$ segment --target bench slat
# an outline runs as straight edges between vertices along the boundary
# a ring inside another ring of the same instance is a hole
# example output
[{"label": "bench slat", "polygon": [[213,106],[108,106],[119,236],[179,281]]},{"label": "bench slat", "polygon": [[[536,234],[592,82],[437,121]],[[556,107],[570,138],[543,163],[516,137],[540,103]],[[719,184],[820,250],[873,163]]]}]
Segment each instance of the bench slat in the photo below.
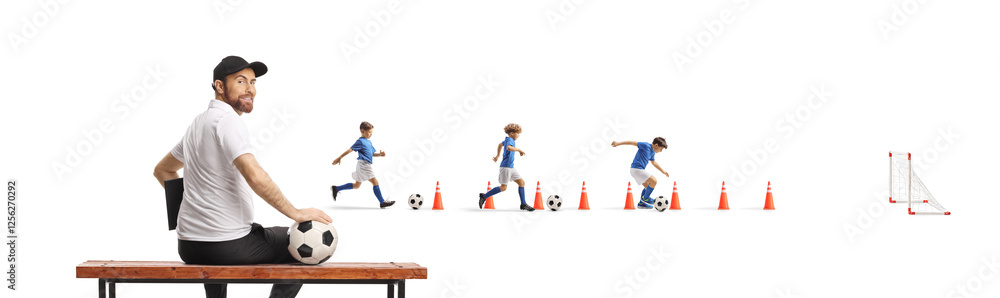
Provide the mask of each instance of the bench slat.
[{"label": "bench slat", "polygon": [[333,262],[316,265],[286,264],[230,265],[193,265],[180,262],[158,261],[87,261],[77,266],[77,278],[132,279],[349,279],[427,279],[427,268],[414,263],[353,263]]}]

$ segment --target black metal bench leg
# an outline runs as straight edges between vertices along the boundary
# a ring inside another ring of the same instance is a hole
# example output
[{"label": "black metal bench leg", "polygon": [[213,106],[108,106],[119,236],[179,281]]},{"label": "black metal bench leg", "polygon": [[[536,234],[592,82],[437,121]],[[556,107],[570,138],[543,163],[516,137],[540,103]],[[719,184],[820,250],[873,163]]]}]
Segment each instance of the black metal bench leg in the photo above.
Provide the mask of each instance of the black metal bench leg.
[{"label": "black metal bench leg", "polygon": [[116,298],[116,287],[115,282],[109,282],[109,294],[108,298]]},{"label": "black metal bench leg", "polygon": [[405,298],[405,280],[399,280],[398,283],[398,295],[397,293],[398,298]]},{"label": "black metal bench leg", "polygon": [[99,279],[99,298],[106,298],[106,280],[104,279]]},{"label": "black metal bench leg", "polygon": [[392,283],[387,283],[387,289],[388,289],[387,293],[387,297],[389,298],[393,298],[394,296],[394,284]]}]

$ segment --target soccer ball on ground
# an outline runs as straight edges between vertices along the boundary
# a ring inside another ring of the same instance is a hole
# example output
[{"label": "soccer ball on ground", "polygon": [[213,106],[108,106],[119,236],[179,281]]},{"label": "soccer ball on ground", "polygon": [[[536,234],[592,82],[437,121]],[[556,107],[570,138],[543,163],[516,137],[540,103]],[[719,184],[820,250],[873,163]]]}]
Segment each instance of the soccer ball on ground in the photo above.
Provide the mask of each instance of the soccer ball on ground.
[{"label": "soccer ball on ground", "polygon": [[547,208],[552,211],[556,211],[561,207],[562,203],[562,199],[557,195],[552,195],[548,197],[547,202]]},{"label": "soccer ball on ground", "polygon": [[324,262],[330,258],[336,249],[339,238],[336,231],[333,226],[316,221],[307,221],[300,223],[294,223],[288,230],[289,243],[288,250],[295,259],[306,264],[319,264]]},{"label": "soccer ball on ground", "polygon": [[415,210],[420,208],[422,205],[424,200],[420,194],[413,194],[408,198],[408,203],[411,208]]},{"label": "soccer ball on ground", "polygon": [[663,196],[659,196],[655,198],[654,203],[654,208],[658,211],[662,212],[668,208],[669,206],[669,201]]}]

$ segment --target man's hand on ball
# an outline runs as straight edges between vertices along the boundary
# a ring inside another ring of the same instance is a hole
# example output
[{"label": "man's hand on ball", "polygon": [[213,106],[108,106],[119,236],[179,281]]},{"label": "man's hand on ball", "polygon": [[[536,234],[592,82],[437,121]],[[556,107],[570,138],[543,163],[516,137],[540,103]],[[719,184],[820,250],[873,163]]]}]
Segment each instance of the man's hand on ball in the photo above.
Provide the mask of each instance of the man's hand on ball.
[{"label": "man's hand on ball", "polygon": [[313,220],[321,222],[325,224],[331,224],[333,219],[323,211],[315,208],[304,208],[302,209],[298,209],[298,214],[292,219],[298,222],[302,222],[309,221]]}]

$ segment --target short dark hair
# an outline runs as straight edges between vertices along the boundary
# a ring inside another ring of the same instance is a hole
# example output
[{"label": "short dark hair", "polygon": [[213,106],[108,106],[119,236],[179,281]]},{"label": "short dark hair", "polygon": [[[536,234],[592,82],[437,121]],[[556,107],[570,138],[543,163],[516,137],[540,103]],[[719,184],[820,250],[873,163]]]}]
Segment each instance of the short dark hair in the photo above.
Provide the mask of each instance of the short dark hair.
[{"label": "short dark hair", "polygon": [[360,130],[364,131],[365,130],[369,130],[375,127],[367,121],[363,121],[360,125]]},{"label": "short dark hair", "polygon": [[667,148],[667,145],[664,138],[662,137],[655,137],[652,142],[652,144],[661,146],[662,147],[665,149]]}]

